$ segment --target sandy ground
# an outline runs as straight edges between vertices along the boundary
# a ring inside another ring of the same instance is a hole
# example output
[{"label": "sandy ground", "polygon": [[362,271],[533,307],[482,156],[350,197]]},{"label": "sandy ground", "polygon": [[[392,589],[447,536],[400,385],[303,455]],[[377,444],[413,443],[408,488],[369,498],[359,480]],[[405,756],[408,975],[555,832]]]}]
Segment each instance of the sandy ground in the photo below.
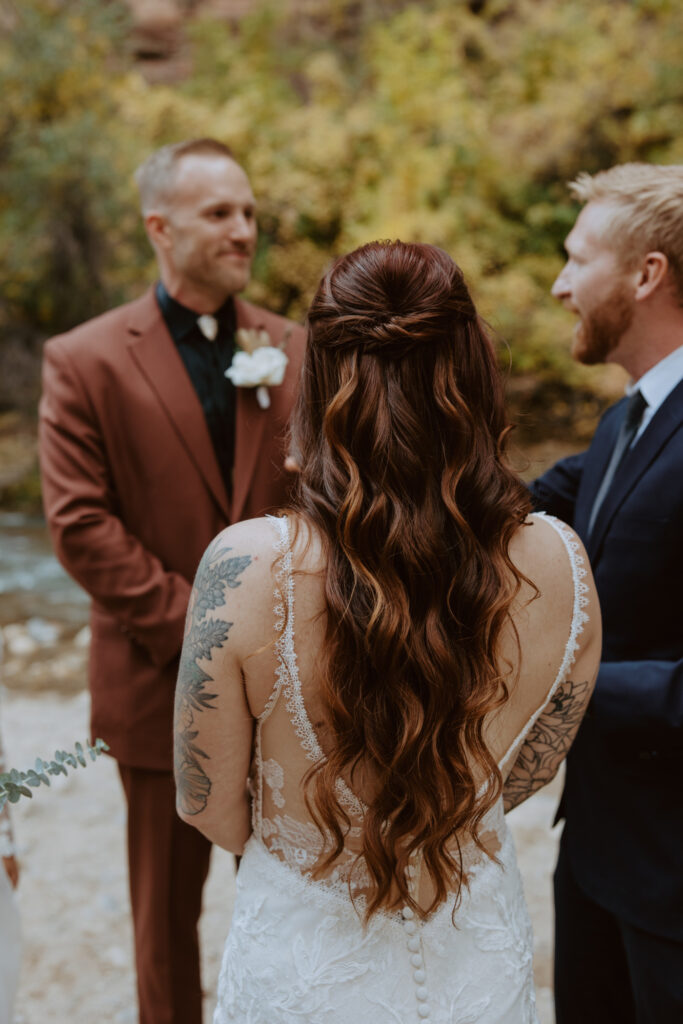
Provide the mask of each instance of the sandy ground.
[{"label": "sandy ground", "polygon": [[[65,778],[53,779],[52,789],[39,788],[31,801],[24,799],[12,810],[22,867],[19,894],[23,935],[23,961],[15,1024],[70,1024],[87,1020],[112,1024],[136,1024],[131,925],[129,918],[125,861],[125,811],[115,765],[109,758],[102,758]],[[541,1024],[553,1024],[551,985],[551,959],[552,940],[550,879],[558,833],[549,831],[560,783],[547,788],[510,815],[535,933],[537,996]],[[88,735],[88,695],[83,692],[72,696],[51,692],[23,695],[13,689],[3,694],[2,725],[8,765],[26,770],[37,757],[50,758],[56,748],[70,748]],[[231,856],[216,848],[206,889],[201,925],[205,993],[205,1020],[210,1022],[221,950],[229,924],[235,884]]]}]

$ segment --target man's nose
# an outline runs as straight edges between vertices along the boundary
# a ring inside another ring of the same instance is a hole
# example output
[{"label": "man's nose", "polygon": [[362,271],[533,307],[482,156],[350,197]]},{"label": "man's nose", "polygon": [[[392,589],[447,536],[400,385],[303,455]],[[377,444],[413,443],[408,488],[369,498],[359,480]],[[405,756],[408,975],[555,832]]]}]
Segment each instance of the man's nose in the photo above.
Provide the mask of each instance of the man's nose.
[{"label": "man's nose", "polygon": [[230,237],[234,240],[249,241],[253,236],[255,232],[255,223],[253,219],[248,217],[242,213],[237,213],[230,219],[229,226],[229,231]]},{"label": "man's nose", "polygon": [[565,265],[555,280],[551,288],[551,295],[555,298],[560,300],[568,296],[570,289],[567,268]]}]

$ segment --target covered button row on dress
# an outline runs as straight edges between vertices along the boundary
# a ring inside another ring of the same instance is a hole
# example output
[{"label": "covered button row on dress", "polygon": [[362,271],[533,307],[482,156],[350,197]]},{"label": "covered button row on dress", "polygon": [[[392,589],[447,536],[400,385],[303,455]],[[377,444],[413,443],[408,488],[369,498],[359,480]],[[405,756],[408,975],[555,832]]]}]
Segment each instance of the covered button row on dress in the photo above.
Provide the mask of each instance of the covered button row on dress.
[{"label": "covered button row on dress", "polygon": [[411,907],[403,907],[402,912],[404,930],[407,935],[407,945],[410,955],[410,961],[413,968],[413,977],[417,1002],[417,1011],[421,1024],[429,1024],[430,1013],[428,1003],[428,991],[425,985],[426,975],[422,950],[422,944],[418,924],[414,919],[415,915]]}]

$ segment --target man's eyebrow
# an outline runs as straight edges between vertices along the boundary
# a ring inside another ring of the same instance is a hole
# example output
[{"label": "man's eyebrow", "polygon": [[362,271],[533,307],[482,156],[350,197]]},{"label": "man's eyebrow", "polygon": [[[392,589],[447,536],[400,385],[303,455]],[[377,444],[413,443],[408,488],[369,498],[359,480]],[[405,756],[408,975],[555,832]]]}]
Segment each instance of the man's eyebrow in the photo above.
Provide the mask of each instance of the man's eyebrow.
[{"label": "man's eyebrow", "polygon": [[252,210],[256,210],[256,203],[254,199],[245,201],[224,199],[209,200],[201,206],[202,213],[217,209],[224,208],[239,208]]}]

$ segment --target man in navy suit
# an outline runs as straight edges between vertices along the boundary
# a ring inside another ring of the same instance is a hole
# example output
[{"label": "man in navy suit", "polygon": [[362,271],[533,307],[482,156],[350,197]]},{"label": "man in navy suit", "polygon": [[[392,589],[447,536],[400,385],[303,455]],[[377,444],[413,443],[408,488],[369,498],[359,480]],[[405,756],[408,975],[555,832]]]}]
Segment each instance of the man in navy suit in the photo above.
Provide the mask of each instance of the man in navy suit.
[{"label": "man in navy suit", "polygon": [[584,207],[566,241],[568,259],[551,292],[579,317],[571,352],[582,363],[616,362],[631,376],[626,397],[605,412],[588,451],[561,461],[531,485],[537,506],[569,522],[582,538],[592,565],[602,609],[604,637],[603,660],[591,704],[568,757],[565,789],[559,814],[566,818],[555,877],[556,924],[555,985],[557,1024],[679,1024],[683,1019],[683,264],[683,166],[625,164],[591,176],[582,173],[570,187]]}]

